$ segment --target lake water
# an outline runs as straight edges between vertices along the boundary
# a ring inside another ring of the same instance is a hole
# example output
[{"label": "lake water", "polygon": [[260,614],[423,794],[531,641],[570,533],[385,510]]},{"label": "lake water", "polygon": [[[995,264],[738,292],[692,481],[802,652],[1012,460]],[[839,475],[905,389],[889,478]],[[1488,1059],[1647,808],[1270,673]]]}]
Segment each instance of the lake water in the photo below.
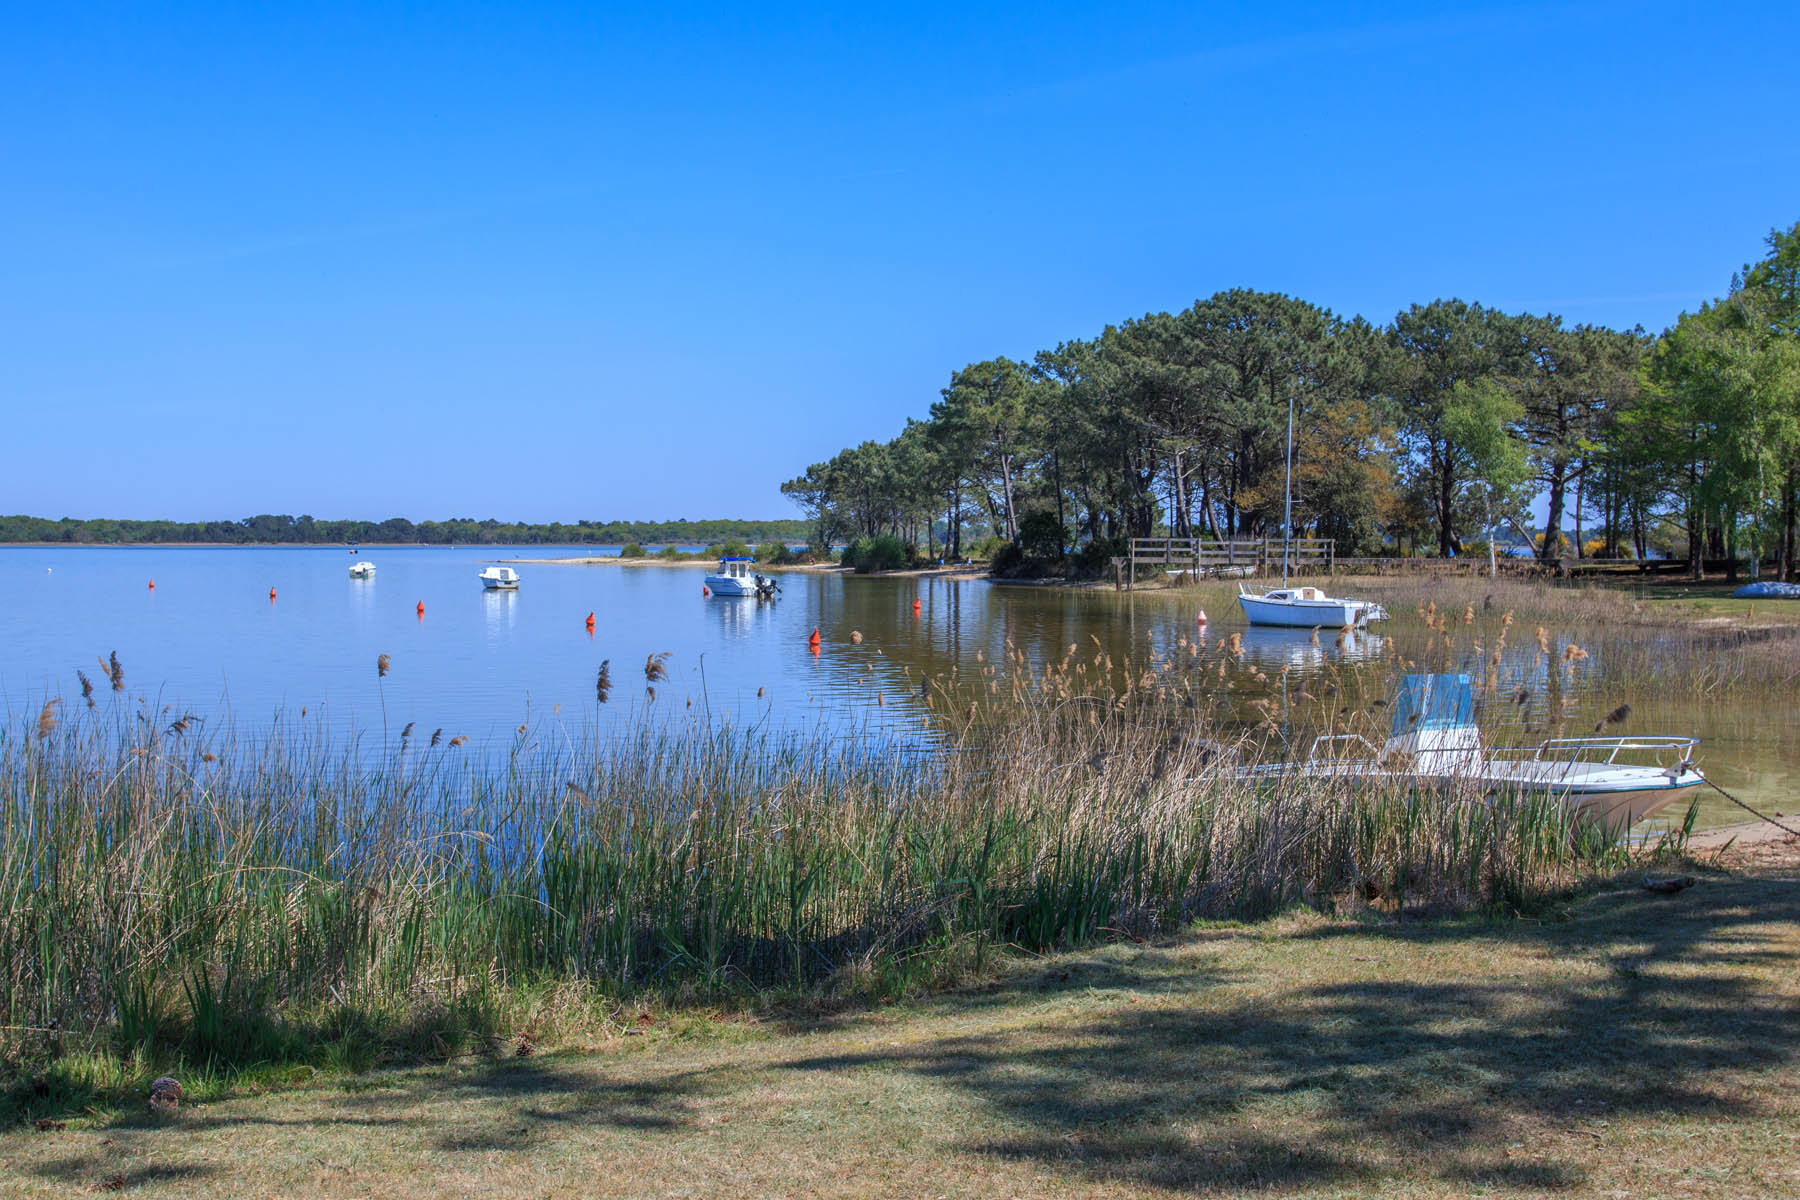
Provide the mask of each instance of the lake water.
[{"label": "lake water", "polygon": [[[853,737],[924,738],[920,681],[927,677],[976,695],[988,666],[1004,663],[1009,644],[1038,670],[1076,648],[1112,658],[1120,678],[1150,662],[1193,661],[1194,603],[1164,594],[999,586],[976,578],[848,578],[838,574],[784,573],[777,602],[705,597],[700,566],[534,565],[529,560],[595,553],[595,548],[393,547],[350,556],[343,547],[3,548],[0,558],[0,701],[12,721],[33,719],[48,697],[61,697],[67,713],[81,705],[77,669],[95,682],[102,705],[114,701],[95,659],[118,654],[129,698],[253,730],[282,714],[369,739],[393,738],[410,722],[420,735],[467,736],[473,747],[508,745],[521,723],[539,729],[617,723],[648,704],[642,667],[650,654],[669,654],[653,710]],[[1800,738],[1790,714],[1776,718],[1764,702],[1703,702],[1649,687],[1627,697],[1638,711],[1628,731],[1691,734],[1706,739],[1703,765],[1720,784],[1784,812],[1793,803]],[[1362,699],[1386,693],[1407,659],[1422,663],[1429,653],[1427,631],[1406,612],[1375,634],[1314,640],[1307,631],[1250,630],[1228,602],[1216,605],[1204,634],[1210,644],[1241,633],[1247,662],[1270,677],[1271,696],[1330,668]],[[1562,676],[1572,719],[1591,723],[1620,696],[1605,672],[1609,658],[1648,652],[1643,631],[1620,635],[1576,630],[1591,655]],[[1521,628],[1500,670],[1505,691],[1538,686],[1532,638]],[[475,577],[483,565],[512,559],[523,579],[517,592],[484,591]],[[1493,717],[1535,739],[1544,697]],[[597,706],[594,680],[603,659],[611,662],[613,701]],[[1706,801],[1705,824],[1743,816],[1722,800]],[[378,564],[372,580],[351,580],[348,565],[364,559]],[[1472,669],[1461,660],[1417,669]],[[384,653],[392,665],[383,679],[375,664]],[[807,643],[814,627],[821,635],[818,654]]]}]

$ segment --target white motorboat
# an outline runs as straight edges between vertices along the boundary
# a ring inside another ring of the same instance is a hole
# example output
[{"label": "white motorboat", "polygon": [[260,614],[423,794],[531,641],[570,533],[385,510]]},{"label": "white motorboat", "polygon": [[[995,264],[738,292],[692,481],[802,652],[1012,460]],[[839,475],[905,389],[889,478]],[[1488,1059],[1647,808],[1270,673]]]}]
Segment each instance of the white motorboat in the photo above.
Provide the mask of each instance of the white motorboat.
[{"label": "white motorboat", "polygon": [[1555,798],[1615,834],[1692,793],[1706,783],[1692,761],[1698,739],[1668,736],[1551,738],[1531,747],[1485,748],[1474,721],[1471,681],[1467,674],[1407,674],[1394,704],[1391,734],[1380,747],[1353,733],[1316,738],[1305,761],[1247,767],[1237,774],[1243,780],[1269,780],[1287,776],[1428,787],[1467,797],[1491,800],[1503,795]]},{"label": "white motorboat", "polygon": [[753,570],[755,558],[747,556],[727,556],[720,559],[716,572],[705,576],[705,585],[713,595],[728,597],[754,597],[772,599],[779,587],[774,579]]},{"label": "white motorboat", "polygon": [[376,572],[376,566],[372,561],[362,560],[349,566],[348,573],[352,579],[368,579],[373,578]]},{"label": "white motorboat", "polygon": [[1240,584],[1239,603],[1251,625],[1291,627],[1356,627],[1387,618],[1387,612],[1378,604],[1346,598],[1329,596],[1316,587],[1285,587],[1270,589],[1260,594],[1247,591]]},{"label": "white motorboat", "polygon": [[504,566],[489,566],[477,575],[487,590],[516,590],[519,584],[519,575],[513,568]]}]

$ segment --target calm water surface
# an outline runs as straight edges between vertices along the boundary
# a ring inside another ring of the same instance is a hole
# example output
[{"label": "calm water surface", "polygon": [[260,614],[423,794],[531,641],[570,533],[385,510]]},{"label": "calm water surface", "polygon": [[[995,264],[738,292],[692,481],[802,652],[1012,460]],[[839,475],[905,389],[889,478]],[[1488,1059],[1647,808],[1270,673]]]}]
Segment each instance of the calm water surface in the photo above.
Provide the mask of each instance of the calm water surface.
[{"label": "calm water surface", "polygon": [[[923,737],[919,681],[957,676],[966,691],[1013,646],[1039,669],[1069,652],[1109,655],[1121,675],[1153,661],[1197,664],[1194,603],[1162,594],[997,586],[978,579],[869,579],[787,572],[776,603],[702,596],[702,567],[521,564],[518,592],[484,592],[475,574],[491,562],[594,553],[594,548],[373,547],[353,558],[342,547],[0,548],[0,703],[12,720],[34,717],[48,696],[79,706],[78,668],[111,700],[95,659],[118,653],[129,697],[253,729],[278,716],[308,718],[362,739],[393,737],[407,723],[488,746],[508,744],[518,726],[615,724],[646,703],[642,667],[648,655],[668,652],[669,682],[657,686],[656,710],[853,736]],[[1607,679],[1608,658],[1655,652],[1644,631],[1573,630],[1591,656],[1559,676],[1560,697],[1548,695],[1531,631],[1516,627],[1499,673],[1504,693],[1530,692],[1525,705],[1491,703],[1484,722],[1521,742],[1542,737],[1550,706],[1562,701],[1573,736],[1623,698],[1637,710],[1626,732],[1691,734],[1706,739],[1701,764],[1725,787],[1773,808],[1799,807],[1800,724],[1761,701],[1724,703],[1648,690],[1624,696]],[[1375,634],[1313,640],[1307,631],[1248,630],[1238,612],[1215,610],[1204,633],[1210,651],[1235,632],[1275,701],[1330,669],[1355,705],[1386,695],[1409,658],[1421,669],[1486,670],[1464,645],[1445,662],[1409,612]],[[1703,824],[1738,820],[1742,813],[1716,798],[1703,804]],[[613,703],[595,705],[595,674],[611,659]],[[374,580],[350,580],[347,568],[361,558],[378,564]],[[392,660],[386,679],[375,670],[379,654]],[[815,626],[823,643],[817,655],[807,645]]]}]

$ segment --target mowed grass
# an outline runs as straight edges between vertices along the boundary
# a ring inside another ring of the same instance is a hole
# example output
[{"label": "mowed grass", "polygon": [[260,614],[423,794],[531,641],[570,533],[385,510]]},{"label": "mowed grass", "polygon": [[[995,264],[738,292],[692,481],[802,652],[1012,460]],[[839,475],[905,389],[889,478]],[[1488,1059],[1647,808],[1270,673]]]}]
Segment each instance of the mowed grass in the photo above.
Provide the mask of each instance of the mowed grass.
[{"label": "mowed grass", "polygon": [[515,1052],[185,1107],[177,1118],[113,1117],[0,1135],[0,1174],[6,1195],[47,1196],[97,1189],[163,1196],[645,1196],[1596,1195],[1777,1196],[1800,1192],[1800,878],[1791,852],[1744,875],[1711,870],[1681,895],[1650,895],[1626,877],[1545,920],[1352,920],[1297,913],[1247,925],[1218,925],[1041,960],[982,988],[829,1016],[740,1019],[668,1029],[662,1019],[589,1045],[519,1058]]}]

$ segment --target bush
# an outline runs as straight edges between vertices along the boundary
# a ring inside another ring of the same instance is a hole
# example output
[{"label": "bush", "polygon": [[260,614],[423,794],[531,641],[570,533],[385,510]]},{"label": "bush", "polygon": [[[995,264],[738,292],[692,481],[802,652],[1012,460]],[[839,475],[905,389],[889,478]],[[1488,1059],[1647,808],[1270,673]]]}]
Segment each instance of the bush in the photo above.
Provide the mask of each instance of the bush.
[{"label": "bush", "polygon": [[975,544],[974,548],[969,553],[970,557],[991,562],[1010,544],[1007,540],[997,536],[990,536]]},{"label": "bush", "polygon": [[1019,526],[1018,545],[1027,559],[1048,562],[1060,562],[1064,556],[1065,530],[1054,513],[1040,512],[1027,515]]},{"label": "bush", "polygon": [[777,566],[790,565],[799,561],[800,555],[783,542],[769,542],[756,549],[755,555],[759,562]]},{"label": "bush", "polygon": [[844,551],[843,562],[857,573],[900,569],[912,566],[916,558],[913,549],[894,534],[859,537]]},{"label": "bush", "polygon": [[1127,539],[1096,537],[1079,548],[1069,559],[1069,573],[1072,578],[1101,578],[1112,570],[1111,558],[1124,556],[1129,552]]},{"label": "bush", "polygon": [[646,552],[643,546],[635,541],[624,545],[619,552],[619,558],[643,558],[647,556]]},{"label": "bush", "polygon": [[710,558],[735,557],[752,557],[751,547],[740,541],[729,541],[724,543],[709,545],[704,552],[704,556]]},{"label": "bush", "polygon": [[690,557],[674,545],[664,545],[657,553],[655,557],[667,560],[680,560]]}]

